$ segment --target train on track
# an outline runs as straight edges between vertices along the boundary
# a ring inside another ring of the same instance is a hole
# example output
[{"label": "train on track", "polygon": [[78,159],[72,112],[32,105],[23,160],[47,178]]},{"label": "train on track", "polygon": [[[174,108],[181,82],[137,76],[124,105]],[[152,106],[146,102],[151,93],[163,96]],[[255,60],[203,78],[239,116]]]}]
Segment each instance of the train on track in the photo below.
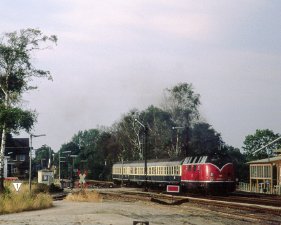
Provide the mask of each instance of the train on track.
[{"label": "train on track", "polygon": [[112,170],[112,178],[115,183],[119,183],[139,185],[153,187],[151,186],[164,187],[164,188],[168,185],[177,185],[182,193],[190,191],[209,193],[227,193],[235,191],[235,179],[233,163],[229,160],[216,157],[202,156],[198,156],[196,157],[187,157],[181,160],[147,160],[147,172],[145,176],[145,165],[144,161],[119,162],[114,164]]}]

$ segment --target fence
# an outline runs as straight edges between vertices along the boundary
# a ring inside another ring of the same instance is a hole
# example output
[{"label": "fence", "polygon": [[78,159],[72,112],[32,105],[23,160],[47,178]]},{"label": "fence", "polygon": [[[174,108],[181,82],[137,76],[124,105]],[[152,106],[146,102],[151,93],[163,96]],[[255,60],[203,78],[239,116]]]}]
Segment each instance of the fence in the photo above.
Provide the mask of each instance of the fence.
[{"label": "fence", "polygon": [[249,183],[239,182],[239,183],[236,189],[238,191],[251,192],[255,193],[272,194],[281,195],[281,186],[277,185],[275,185],[271,193],[269,186],[266,186],[260,183],[258,189],[257,186],[254,184],[252,184],[252,188]]}]

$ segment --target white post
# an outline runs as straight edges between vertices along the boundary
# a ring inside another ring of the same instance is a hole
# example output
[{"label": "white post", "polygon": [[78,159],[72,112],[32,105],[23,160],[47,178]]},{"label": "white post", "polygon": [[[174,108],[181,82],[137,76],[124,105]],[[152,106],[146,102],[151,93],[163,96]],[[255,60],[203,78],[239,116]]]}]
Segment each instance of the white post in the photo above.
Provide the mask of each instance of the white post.
[{"label": "white post", "polygon": [[32,137],[37,137],[46,136],[46,134],[42,134],[38,135],[30,134],[30,144],[29,159],[29,190],[31,193],[31,180],[32,164],[32,148],[33,150],[32,143]]}]

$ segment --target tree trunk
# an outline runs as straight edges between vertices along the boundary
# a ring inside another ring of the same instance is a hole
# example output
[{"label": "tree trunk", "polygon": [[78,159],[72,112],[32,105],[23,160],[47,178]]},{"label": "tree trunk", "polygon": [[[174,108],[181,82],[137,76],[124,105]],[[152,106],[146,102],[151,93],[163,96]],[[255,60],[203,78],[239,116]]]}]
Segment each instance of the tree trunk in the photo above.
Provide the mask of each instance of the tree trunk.
[{"label": "tree trunk", "polygon": [[6,128],[4,124],[2,131],[1,145],[0,156],[0,193],[3,193],[4,191],[4,158],[6,142]]},{"label": "tree trunk", "polygon": [[[6,123],[4,122],[2,130],[1,146],[0,153],[0,193],[3,193],[4,191],[4,159],[6,143],[6,136],[7,130]],[[8,108],[9,104],[9,96],[8,91],[3,93],[5,93],[5,100],[4,104],[6,109]]]}]

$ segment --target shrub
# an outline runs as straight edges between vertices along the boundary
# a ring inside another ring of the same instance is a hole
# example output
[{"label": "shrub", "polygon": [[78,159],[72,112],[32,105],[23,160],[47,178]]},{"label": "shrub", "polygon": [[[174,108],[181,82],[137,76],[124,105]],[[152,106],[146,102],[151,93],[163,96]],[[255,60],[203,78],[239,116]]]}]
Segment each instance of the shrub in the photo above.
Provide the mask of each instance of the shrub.
[{"label": "shrub", "polygon": [[48,185],[41,183],[37,183],[39,184],[33,185],[33,193],[37,194],[40,193],[48,193],[49,191],[49,189]]},{"label": "shrub", "polygon": [[63,190],[64,189],[59,186],[54,184],[51,184],[49,187],[49,193],[51,193],[62,192]]}]

